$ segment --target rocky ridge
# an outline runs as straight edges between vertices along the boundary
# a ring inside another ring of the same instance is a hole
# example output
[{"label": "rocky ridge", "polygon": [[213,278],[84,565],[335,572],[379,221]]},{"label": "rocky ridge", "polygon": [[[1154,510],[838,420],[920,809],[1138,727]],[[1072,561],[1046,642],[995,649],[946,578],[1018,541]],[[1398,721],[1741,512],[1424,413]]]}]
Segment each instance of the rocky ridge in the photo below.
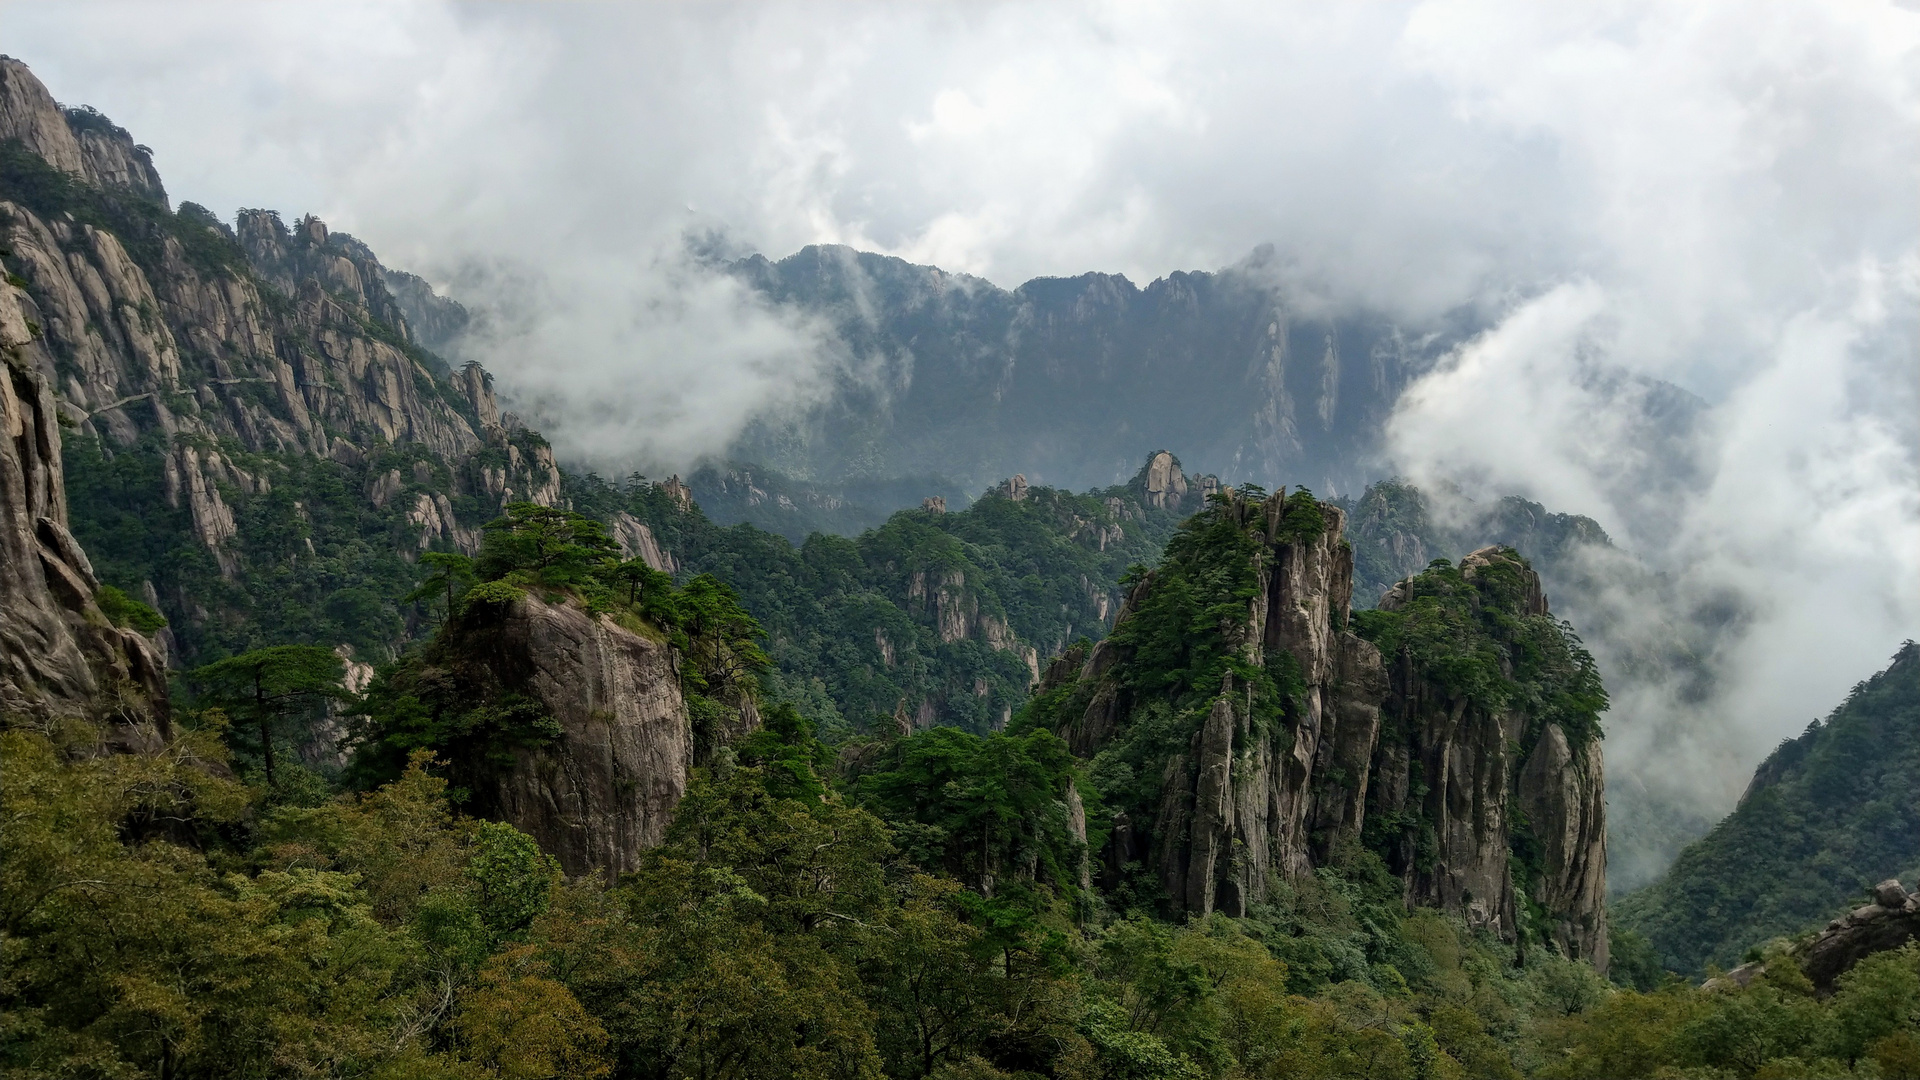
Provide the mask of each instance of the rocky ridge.
[{"label": "rocky ridge", "polygon": [[[1787,949],[1786,954],[1798,965],[1818,992],[1831,993],[1840,977],[1871,954],[1899,948],[1920,937],[1920,885],[1910,894],[1897,879],[1888,879],[1875,886],[1870,901],[1829,922],[1821,931]],[[1744,987],[1766,973],[1770,960],[1747,962],[1703,984],[1704,989],[1713,990],[1733,986]]]},{"label": "rocky ridge", "polygon": [[[396,522],[395,549],[406,555],[433,545],[471,551],[478,542],[477,526],[516,498],[552,505],[560,498],[560,472],[545,441],[498,411],[488,374],[474,365],[455,372],[416,344],[401,307],[384,284],[388,274],[364,245],[308,216],[289,230],[272,211],[244,210],[231,228],[191,203],[172,213],[149,157],[127,133],[87,110],[61,110],[23,63],[0,57],[0,140],[6,165],[0,184],[0,257],[28,339],[18,344],[19,362],[46,380],[75,439],[96,440],[105,459],[131,453],[155,459],[169,505],[189,511],[193,535],[229,581],[249,573],[242,503],[269,494],[295,459],[324,459],[363,493],[364,505]],[[205,620],[205,592],[186,582],[123,581],[132,592],[155,583],[161,606],[177,625]]]},{"label": "rocky ridge", "polygon": [[[1163,586],[1167,566],[1136,581],[1109,639],[1056,660],[1042,688],[1065,693],[1055,730],[1100,773],[1102,751],[1118,753],[1171,713],[1189,734],[1166,744],[1152,802],[1116,816],[1102,869],[1107,886],[1119,884],[1131,864],[1149,869],[1174,913],[1242,915],[1271,896],[1275,883],[1338,859],[1355,844],[1376,850],[1403,882],[1407,903],[1440,907],[1510,941],[1526,927],[1564,953],[1606,966],[1604,783],[1598,745],[1512,708],[1491,708],[1432,681],[1405,649],[1384,656],[1350,624],[1352,557],[1339,508],[1313,504],[1311,497],[1233,493],[1213,511],[1250,540],[1253,575],[1243,616],[1223,622],[1222,641],[1236,655],[1217,691],[1190,706],[1160,690],[1139,649],[1159,647],[1127,629]],[[1549,612],[1536,574],[1509,551],[1488,548],[1462,561],[1466,580],[1493,573],[1518,582],[1510,616],[1544,618]],[[1276,717],[1262,701],[1261,671],[1271,674],[1285,700]],[[1516,882],[1515,862],[1534,871]]]},{"label": "rocky ridge", "polygon": [[967,275],[832,245],[811,246],[777,262],[755,254],[726,268],[768,301],[830,325],[855,360],[828,401],[795,422],[765,421],[742,437],[736,455],[809,476],[947,474],[971,488],[1022,470],[1032,482],[1062,487],[1106,486],[1130,475],[1141,444],[1180,445],[1201,467],[1249,476],[1305,476],[1323,490],[1358,490],[1365,477],[1358,464],[1377,447],[1382,426],[1400,390],[1458,339],[1459,325],[1409,332],[1376,313],[1332,314],[1283,288],[1278,257],[1266,249],[1219,273],[1175,273],[1142,287],[1115,273],[1035,279],[1010,290]]}]

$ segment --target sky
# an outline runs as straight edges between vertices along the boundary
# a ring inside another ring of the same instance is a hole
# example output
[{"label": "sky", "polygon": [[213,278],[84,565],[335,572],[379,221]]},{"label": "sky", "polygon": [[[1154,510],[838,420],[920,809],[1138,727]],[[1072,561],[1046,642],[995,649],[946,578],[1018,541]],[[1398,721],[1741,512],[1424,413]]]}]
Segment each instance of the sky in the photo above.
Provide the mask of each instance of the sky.
[{"label": "sky", "polygon": [[[1760,755],[1828,709],[1920,628],[1920,15],[1915,3],[1432,1],[1412,3],[708,4],[0,4],[0,48],[26,61],[62,102],[94,104],[150,146],[171,193],[229,216],[242,205],[314,213],[466,300],[490,321],[484,358],[508,392],[536,405],[563,453],[684,463],[721,450],[750,417],[811,400],[844,357],[825,328],[765,306],[687,258],[688,236],[779,257],[809,243],[845,243],[1015,285],[1033,276],[1119,271],[1142,283],[1175,270],[1220,268],[1273,243],[1296,288],[1335,304],[1387,311],[1411,325],[1466,306],[1489,327],[1408,392],[1388,431],[1396,471],[1483,497],[1511,492],[1599,519],[1618,542],[1678,583],[1663,602],[1680,611],[1735,597],[1739,626],[1709,659],[1725,677],[1709,709],[1632,701],[1615,710],[1612,761],[1723,809]],[[1638,376],[1696,393],[1706,409],[1679,442],[1648,437]]]}]

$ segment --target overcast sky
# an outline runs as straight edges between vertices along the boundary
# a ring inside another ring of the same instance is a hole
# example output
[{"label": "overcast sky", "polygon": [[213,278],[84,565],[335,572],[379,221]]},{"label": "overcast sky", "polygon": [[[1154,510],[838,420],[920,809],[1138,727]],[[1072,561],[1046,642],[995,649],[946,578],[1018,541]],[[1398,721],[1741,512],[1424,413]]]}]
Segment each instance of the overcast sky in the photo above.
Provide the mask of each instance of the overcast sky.
[{"label": "overcast sky", "polygon": [[[834,350],[816,327],[762,309],[678,258],[690,228],[779,257],[809,242],[841,242],[984,276],[1002,285],[1099,268],[1145,281],[1177,269],[1215,269],[1273,242],[1301,282],[1337,303],[1381,307],[1413,322],[1470,303],[1495,327],[1411,393],[1392,429],[1398,468],[1597,517],[1626,545],[1705,588],[1741,589],[1758,614],[1727,664],[1747,688],[1719,703],[1737,766],[1705,784],[1724,790],[1767,747],[1827,708],[1920,627],[1920,197],[1920,17],[1909,3],[1560,3],[1442,1],[1410,4],[362,5],[0,4],[0,49],[27,61],[61,101],[96,105],[150,146],[171,192],[228,216],[241,205],[313,212],[499,316],[504,332],[487,358],[511,390],[546,403],[562,450],[683,462],[719,450],[753,412],[812,393]],[[1712,405],[1684,461],[1652,460],[1602,374],[1619,368],[1676,382]]]}]

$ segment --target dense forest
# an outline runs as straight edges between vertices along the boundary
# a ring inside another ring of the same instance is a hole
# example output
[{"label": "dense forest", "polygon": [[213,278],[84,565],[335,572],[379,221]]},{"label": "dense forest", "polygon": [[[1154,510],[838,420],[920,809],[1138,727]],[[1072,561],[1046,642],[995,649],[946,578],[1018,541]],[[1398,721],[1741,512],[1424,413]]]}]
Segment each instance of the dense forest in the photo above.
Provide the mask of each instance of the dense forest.
[{"label": "dense forest", "polygon": [[[1096,276],[996,293],[844,250],[732,268],[770,299],[846,315],[844,286],[868,273],[905,301],[865,346],[955,330],[898,408],[881,417],[845,395],[807,421],[861,420],[827,456],[879,447],[910,475],[804,482],[746,462],[705,468],[687,485],[562,470],[544,438],[498,407],[487,372],[434,355],[467,314],[317,219],[170,205],[147,150],[97,112],[60,107],[20,62],[0,56],[0,334],[0,898],[0,1070],[24,1078],[500,1077],[1223,1080],[1230,1078],[1920,1077],[1920,944],[1863,949],[1816,969],[1817,925],[1902,927],[1920,903],[1876,875],[1913,873],[1916,648],[1766,763],[1738,812],[1608,923],[1603,669],[1565,620],[1589,586],[1660,591],[1660,578],[1619,560],[1596,523],[1512,498],[1455,517],[1396,481],[1336,501],[1188,475],[1162,450],[1125,483],[1080,494],[1013,476],[975,498],[925,469],[953,458],[941,432],[967,427],[969,478],[1099,450],[1099,477],[1124,477],[1141,443],[1068,369],[1029,364],[997,428],[948,409],[948,397],[1003,398],[958,346],[978,329],[1111,293],[1131,372],[1112,389],[1219,459],[1246,447],[1266,474],[1346,475],[1392,400],[1359,358],[1423,365],[1382,322],[1292,323],[1240,275],[1178,275],[1147,288]],[[1611,659],[1634,678],[1697,680],[1702,637],[1663,630]],[[1237,386],[1328,428],[1307,441],[1209,420]],[[1273,360],[1272,378],[1168,378],[1167,356],[1239,369],[1244,354]],[[1023,344],[1085,358],[1093,341]]]},{"label": "dense forest", "polygon": [[1861,683],[1824,721],[1815,720],[1801,736],[1786,741],[1760,766],[1736,810],[1684,853],[1661,881],[1624,899],[1616,909],[1619,919],[1645,935],[1666,967],[1689,972],[1758,958],[1760,944],[1776,936],[1797,934],[1833,915],[1834,897],[1860,897],[1888,876],[1911,882],[1920,871],[1920,738],[1920,648],[1909,641],[1886,670]]},{"label": "dense forest", "polygon": [[[97,727],[13,723],[4,735],[5,1024],[0,1056],[17,1076],[1016,1077],[1910,1076],[1920,1074],[1920,949],[1873,956],[1822,998],[1777,949],[1764,980],[1705,994],[1621,949],[1614,984],[1534,938],[1506,944],[1434,909],[1409,909],[1379,854],[1361,847],[1278,889],[1248,915],[1166,922],[1152,898],[1086,886],[1075,868],[1099,836],[1076,837],[1061,800],[1070,785],[1096,804],[1106,785],[1028,710],[1001,731],[930,730],[827,737],[804,712],[770,701],[751,735],[706,746],[663,842],[622,878],[566,877],[525,833],[467,815],[448,766],[548,736],[538,709],[433,682],[433,643],[388,667],[360,703],[362,743],[352,767],[331,781],[297,753],[338,692],[326,650],[287,645],[219,662],[188,680],[172,744],[156,756],[101,753]],[[770,668],[737,593],[711,575],[672,579],[618,553],[593,519],[527,504],[492,525],[477,559],[445,556],[411,602],[433,606],[439,644],[528,594],[592,610],[675,644],[690,700],[754,694]],[[1156,572],[1202,582],[1222,540],[1217,507],[1184,526]],[[1374,632],[1407,634],[1405,615]]]}]

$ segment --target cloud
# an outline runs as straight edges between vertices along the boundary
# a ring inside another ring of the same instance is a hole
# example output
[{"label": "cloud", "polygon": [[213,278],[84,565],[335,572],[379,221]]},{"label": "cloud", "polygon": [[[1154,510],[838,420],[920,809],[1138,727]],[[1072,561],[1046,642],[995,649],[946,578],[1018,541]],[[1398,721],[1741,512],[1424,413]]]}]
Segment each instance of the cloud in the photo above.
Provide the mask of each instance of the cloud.
[{"label": "cloud", "polygon": [[[1705,706],[1658,694],[1616,709],[1615,764],[1651,770],[1659,756],[1701,767],[1714,804],[1769,745],[1833,703],[1920,623],[1916,507],[1919,200],[1920,16],[1908,4],[1743,1],[1545,5],[1518,0],[1432,0],[1399,4],[1227,3],[548,5],[3,5],[9,45],[65,100],[96,104],[152,146],[172,192],[227,213],[244,204],[313,211],[366,240],[392,264],[453,285],[495,310],[487,360],[571,453],[684,465],[771,403],[803,401],[846,363],[820,329],[762,309],[682,255],[690,228],[779,256],[809,242],[842,242],[1015,284],[1031,276],[1108,269],[1145,281],[1171,270],[1227,266],[1264,241],[1316,296],[1421,321],[1466,305],[1492,328],[1408,396],[1394,427],[1399,464],[1598,517],[1636,555],[1680,584],[1650,620],[1692,626],[1732,595],[1745,621],[1711,662],[1722,690]],[[1729,755],[1719,764],[1662,749],[1705,733]],[[1673,410],[1653,379],[1699,394],[1705,411]],[[1642,600],[1609,600],[1624,621]]]},{"label": "cloud", "polygon": [[[1920,460],[1916,460],[1911,385],[1919,259],[1863,264],[1845,294],[1788,315],[1727,397],[1674,423],[1648,406],[1649,385],[1619,374],[1627,321],[1646,314],[1588,281],[1560,286],[1519,305],[1496,326],[1466,344],[1403,395],[1388,431],[1393,452],[1411,476],[1437,493],[1456,483],[1470,501],[1514,492],[1597,517],[1627,551],[1588,550],[1555,604],[1584,632],[1614,693],[1607,748],[1610,772],[1632,781],[1612,789],[1616,811],[1649,833],[1620,846],[1622,879],[1645,880],[1661,861],[1647,847],[1687,838],[1661,830],[1656,817],[1675,812],[1707,822],[1730,807],[1758,759],[1827,711],[1920,626]],[[1440,511],[1464,517],[1473,503],[1454,499]]]},{"label": "cloud", "polygon": [[[618,476],[633,470],[661,474],[688,461],[721,456],[749,421],[807,407],[831,389],[831,375],[854,372],[854,364],[829,327],[795,310],[773,307],[731,276],[706,273],[698,262],[672,254],[659,263],[636,266],[629,260],[569,264],[557,270],[533,271],[511,265],[468,265],[455,275],[455,289],[483,315],[463,344],[461,356],[511,376],[510,403],[553,441],[562,460]],[[645,380],[635,380],[636,358],[645,358]]]},{"label": "cloud", "polygon": [[[1616,566],[1611,590],[1580,598],[1603,626],[1595,651],[1614,672],[1635,671],[1632,650],[1662,640],[1699,656],[1619,680],[1608,751],[1619,795],[1711,815],[1726,810],[1758,758],[1830,708],[1920,626],[1920,410],[1913,357],[1920,348],[1920,246],[1909,144],[1920,126],[1914,19],[1905,11],[1784,5],[1527,8],[1448,3],[1417,12],[1402,40],[1402,56],[1444,84],[1454,112],[1477,127],[1546,141],[1578,183],[1561,267],[1496,310],[1495,325],[1407,393],[1390,429],[1396,459],[1412,474],[1460,480],[1477,493],[1516,492],[1595,518],[1661,578],[1637,580]],[[1646,385],[1635,373],[1675,381],[1708,397],[1700,414],[1650,422]],[[1703,673],[1712,689],[1703,699],[1678,672]]]}]

